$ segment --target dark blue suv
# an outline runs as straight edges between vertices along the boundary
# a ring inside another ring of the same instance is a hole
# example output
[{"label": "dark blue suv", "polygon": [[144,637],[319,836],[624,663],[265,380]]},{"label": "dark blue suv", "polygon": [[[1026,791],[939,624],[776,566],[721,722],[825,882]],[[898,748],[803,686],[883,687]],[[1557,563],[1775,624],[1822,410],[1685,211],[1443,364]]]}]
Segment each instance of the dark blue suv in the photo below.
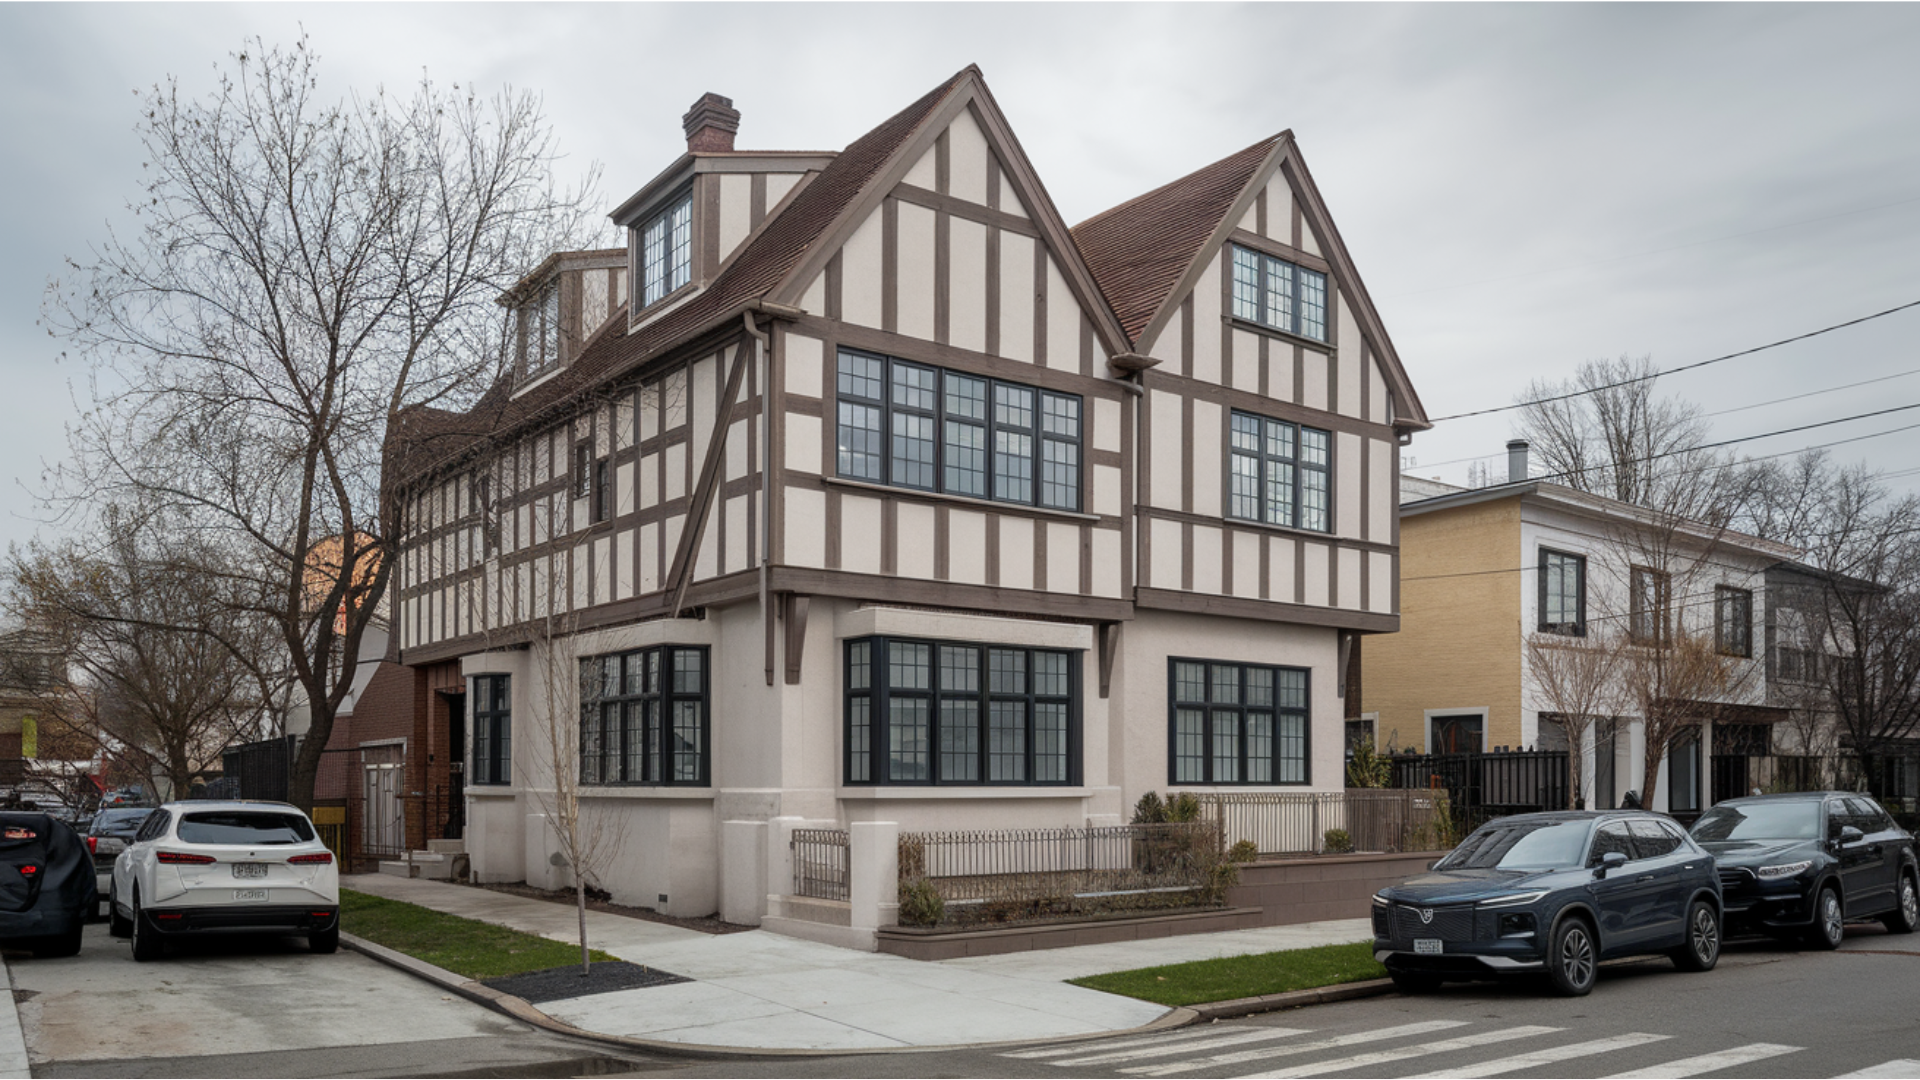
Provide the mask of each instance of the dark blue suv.
[{"label": "dark blue suv", "polygon": [[1511,974],[1545,974],[1560,993],[1582,996],[1592,989],[1600,961],[1630,955],[1665,953],[1683,970],[1706,971],[1716,966],[1720,948],[1722,899],[1714,860],[1670,818],[1642,811],[1570,811],[1519,815],[1497,819],[1474,832],[1427,873],[1381,891],[1372,900],[1375,954],[1402,992],[1430,992],[1442,982]]}]

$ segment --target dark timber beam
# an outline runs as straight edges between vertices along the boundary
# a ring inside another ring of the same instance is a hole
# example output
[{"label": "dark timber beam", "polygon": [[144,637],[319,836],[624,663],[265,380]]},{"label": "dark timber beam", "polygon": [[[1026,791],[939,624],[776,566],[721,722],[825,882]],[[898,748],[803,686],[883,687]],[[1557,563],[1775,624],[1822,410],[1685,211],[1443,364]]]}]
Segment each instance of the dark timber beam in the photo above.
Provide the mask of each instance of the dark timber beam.
[{"label": "dark timber beam", "polygon": [[[748,341],[742,341],[736,345],[724,392],[716,414],[700,477],[688,507],[688,521],[682,533],[670,575],[673,592],[672,617],[679,617],[692,576],[696,554],[709,516],[722,469],[727,435],[748,359]],[[699,406],[694,403],[689,406],[689,424],[692,416],[691,409]]]}]

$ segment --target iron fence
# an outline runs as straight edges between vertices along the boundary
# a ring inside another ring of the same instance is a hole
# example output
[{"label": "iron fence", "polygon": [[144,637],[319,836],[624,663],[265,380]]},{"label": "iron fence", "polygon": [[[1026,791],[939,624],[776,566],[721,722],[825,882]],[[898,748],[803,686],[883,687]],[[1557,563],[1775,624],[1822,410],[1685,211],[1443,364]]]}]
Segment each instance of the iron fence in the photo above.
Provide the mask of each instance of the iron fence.
[{"label": "iron fence", "polygon": [[1021,922],[1119,911],[1213,905],[1221,901],[1227,882],[1219,822],[1207,819],[1195,822],[1049,829],[902,833],[899,842],[902,889],[929,888],[940,900],[934,910],[902,911],[903,921],[948,923]]},{"label": "iron fence", "polygon": [[1462,833],[1492,818],[1518,813],[1569,808],[1569,761],[1567,752],[1538,750],[1406,756],[1392,759],[1394,787],[1404,789],[1444,790],[1448,795],[1453,817]]},{"label": "iron fence", "polygon": [[[1288,793],[1260,792],[1205,794],[1199,797],[1205,815],[1219,823],[1226,842],[1251,841],[1262,855],[1316,854],[1343,851],[1338,833],[1345,833],[1344,851],[1389,853],[1443,848],[1445,833],[1438,825],[1442,804],[1430,791],[1408,789],[1355,789],[1329,793]],[[1327,834],[1338,830],[1331,844]]]},{"label": "iron fence", "polygon": [[824,829],[794,829],[790,843],[793,868],[793,895],[818,899],[845,901],[849,898],[849,834],[846,830]]}]

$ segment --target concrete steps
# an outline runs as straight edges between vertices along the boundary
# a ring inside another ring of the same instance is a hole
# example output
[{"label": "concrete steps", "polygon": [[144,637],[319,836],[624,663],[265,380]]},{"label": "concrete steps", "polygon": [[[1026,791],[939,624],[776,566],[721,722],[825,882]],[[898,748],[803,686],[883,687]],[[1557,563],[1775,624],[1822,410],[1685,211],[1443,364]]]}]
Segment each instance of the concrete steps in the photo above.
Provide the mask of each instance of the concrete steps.
[{"label": "concrete steps", "polygon": [[409,859],[382,860],[379,864],[379,873],[406,878],[422,878],[431,880],[464,881],[468,874],[469,860],[464,851],[464,842],[460,840],[430,840],[428,850],[415,850]]}]

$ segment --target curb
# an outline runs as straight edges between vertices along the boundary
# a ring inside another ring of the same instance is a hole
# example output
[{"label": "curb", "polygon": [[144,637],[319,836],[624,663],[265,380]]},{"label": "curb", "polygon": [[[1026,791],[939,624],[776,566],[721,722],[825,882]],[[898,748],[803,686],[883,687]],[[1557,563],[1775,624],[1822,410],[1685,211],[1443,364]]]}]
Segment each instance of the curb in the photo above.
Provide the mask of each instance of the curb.
[{"label": "curb", "polygon": [[344,947],[503,1014],[549,1032],[620,1049],[700,1060],[739,1060],[773,1058],[818,1058],[936,1052],[1010,1046],[1067,1044],[1105,1038],[1181,1028],[1211,1018],[1193,1008],[1176,1007],[1147,1024],[1134,1028],[1041,1039],[929,1046],[829,1049],[744,1048],[663,1041],[589,1031],[556,1019],[520,997],[506,994],[466,977],[342,931],[340,941]]},{"label": "curb", "polygon": [[1383,978],[1318,988],[1192,1005],[1188,1007],[1202,1020],[1218,1020],[1299,1007],[1379,996],[1395,992],[1392,980]]}]

